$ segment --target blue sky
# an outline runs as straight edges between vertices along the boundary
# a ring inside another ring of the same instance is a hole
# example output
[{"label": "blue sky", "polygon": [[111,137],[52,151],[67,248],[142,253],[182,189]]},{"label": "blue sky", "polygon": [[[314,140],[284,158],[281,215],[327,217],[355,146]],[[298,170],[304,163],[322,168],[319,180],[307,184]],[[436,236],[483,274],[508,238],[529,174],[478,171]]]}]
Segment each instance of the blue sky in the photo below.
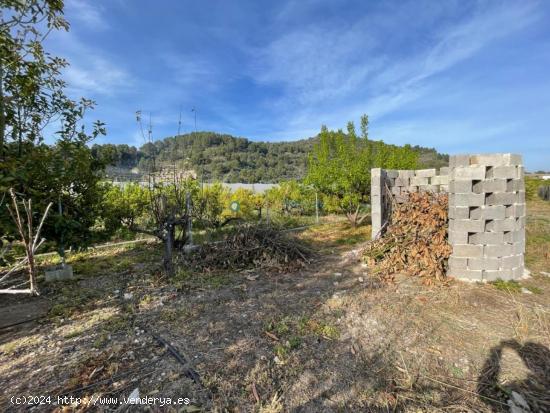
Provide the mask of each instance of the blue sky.
[{"label": "blue sky", "polygon": [[139,145],[143,143],[135,121],[135,110],[151,113],[155,138],[175,135],[179,113],[182,109],[182,133],[194,129],[192,107],[197,108],[197,128],[268,141],[293,140],[315,135],[323,123],[332,128],[344,128],[348,120],[358,121],[362,113],[370,114],[370,137],[391,143],[430,146],[447,153],[512,152],[523,153],[528,170],[550,169],[550,2],[544,1],[328,1],[228,1],[66,0],[66,16],[72,25],[69,33],[53,33],[47,40],[50,51],[67,58],[72,65],[64,73],[71,95],[93,98],[98,106],[91,116],[107,123],[108,136],[97,141]]}]

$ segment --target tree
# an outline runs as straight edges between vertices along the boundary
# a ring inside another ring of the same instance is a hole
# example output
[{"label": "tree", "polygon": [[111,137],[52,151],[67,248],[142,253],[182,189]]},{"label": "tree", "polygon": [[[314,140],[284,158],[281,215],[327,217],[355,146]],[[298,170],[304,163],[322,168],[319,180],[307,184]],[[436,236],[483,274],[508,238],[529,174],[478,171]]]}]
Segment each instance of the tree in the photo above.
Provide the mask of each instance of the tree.
[{"label": "tree", "polygon": [[[68,65],[64,59],[52,56],[43,49],[43,41],[52,30],[68,30],[69,26],[63,17],[63,0],[2,0],[3,11],[0,23],[0,191],[5,193],[8,187],[12,187],[26,198],[32,198],[33,204],[42,209],[52,201],[57,207],[57,214],[50,214],[44,225],[43,231],[46,237],[56,242],[62,251],[63,245],[84,246],[92,240],[91,229],[99,215],[102,198],[101,186],[97,185],[104,164],[94,158],[87,144],[97,136],[106,133],[103,123],[96,121],[91,132],[87,132],[82,122],[86,111],[94,107],[94,102],[83,98],[76,102],[65,95],[65,83],[61,77],[61,69]],[[56,144],[50,146],[44,144],[46,126],[58,127]],[[15,228],[3,214],[0,218],[0,231],[14,234]]]},{"label": "tree", "polygon": [[334,131],[329,131],[324,125],[321,129],[318,143],[314,145],[313,149],[309,156],[308,169],[306,181],[331,199],[337,200],[339,206],[354,227],[362,223],[368,214],[361,215],[361,208],[368,200],[370,193],[370,170],[375,167],[409,169],[416,167],[417,155],[409,146],[401,147],[386,144],[381,141],[371,141],[368,137],[368,118],[365,114],[361,118],[361,136],[357,136],[353,122],[348,122],[346,134],[342,130]]}]

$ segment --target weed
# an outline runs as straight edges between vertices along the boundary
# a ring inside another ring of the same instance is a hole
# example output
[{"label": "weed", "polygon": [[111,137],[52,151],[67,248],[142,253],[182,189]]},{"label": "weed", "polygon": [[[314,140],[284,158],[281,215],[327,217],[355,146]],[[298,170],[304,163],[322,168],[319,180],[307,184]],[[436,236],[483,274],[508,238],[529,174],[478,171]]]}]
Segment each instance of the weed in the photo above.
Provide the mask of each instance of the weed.
[{"label": "weed", "polygon": [[499,279],[491,283],[495,288],[499,290],[513,293],[517,293],[521,292],[521,285],[516,281],[512,280],[508,281],[504,281],[504,280]]}]

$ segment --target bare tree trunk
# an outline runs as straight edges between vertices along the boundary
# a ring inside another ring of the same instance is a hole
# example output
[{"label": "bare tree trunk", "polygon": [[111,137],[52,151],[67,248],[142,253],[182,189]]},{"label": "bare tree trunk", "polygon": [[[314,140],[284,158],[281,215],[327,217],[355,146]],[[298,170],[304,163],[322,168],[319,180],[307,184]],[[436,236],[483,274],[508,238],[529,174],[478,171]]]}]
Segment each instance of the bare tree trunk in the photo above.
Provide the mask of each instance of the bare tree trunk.
[{"label": "bare tree trunk", "polygon": [[[12,187],[10,193],[13,204],[13,209],[8,206],[9,212],[17,228],[26,252],[26,262],[28,266],[30,288],[27,290],[9,290],[10,293],[23,292],[29,292],[38,296],[38,291],[36,281],[36,270],[34,258],[36,252],[45,239],[39,240],[42,227],[52,205],[50,202],[47,207],[35,232],[33,230],[32,207],[32,203],[30,199],[26,201],[23,199],[22,201],[26,215],[25,219],[21,218],[17,197]],[[1,278],[3,279],[8,276],[10,272]],[[2,290],[1,292],[6,292]]]},{"label": "bare tree trunk", "polygon": [[4,153],[5,129],[6,125],[5,114],[5,106],[4,95],[3,84],[4,72],[3,63],[0,59],[0,159],[3,159]]},{"label": "bare tree trunk", "polygon": [[163,262],[166,273],[171,277],[174,273],[173,258],[173,254],[175,235],[175,227],[172,223],[167,225],[166,235],[164,241],[164,248],[165,246]]}]

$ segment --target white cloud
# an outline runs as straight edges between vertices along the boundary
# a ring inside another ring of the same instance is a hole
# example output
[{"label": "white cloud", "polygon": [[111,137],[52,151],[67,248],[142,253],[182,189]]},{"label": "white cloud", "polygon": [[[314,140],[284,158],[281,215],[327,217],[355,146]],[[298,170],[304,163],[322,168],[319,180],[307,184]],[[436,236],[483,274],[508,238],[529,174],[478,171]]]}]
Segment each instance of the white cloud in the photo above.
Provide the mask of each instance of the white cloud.
[{"label": "white cloud", "polygon": [[[334,25],[321,23],[315,26],[307,26],[282,34],[271,42],[262,50],[254,49],[258,61],[252,66],[251,75],[260,84],[283,86],[284,93],[276,103],[269,102],[270,107],[276,110],[287,128],[277,134],[298,137],[300,131],[317,129],[321,123],[336,127],[343,127],[348,119],[358,118],[364,112],[379,118],[409,104],[430,91],[434,76],[440,74],[479,53],[492,42],[526,27],[537,18],[535,3],[495,3],[491,6],[479,5],[464,19],[438,26],[442,14],[457,15],[457,10],[425,9],[427,16],[413,20],[410,14],[417,11],[415,3],[407,13],[406,7],[393,14],[388,10],[361,18],[353,25]],[[410,48],[408,35],[421,31],[423,41]],[[384,49],[391,39],[400,46],[389,51]],[[429,27],[439,27],[430,32]]]},{"label": "white cloud", "polygon": [[70,21],[76,20],[90,28],[97,30],[102,30],[108,27],[107,21],[103,12],[103,7],[98,2],[94,2],[87,0],[69,0],[66,4],[65,9]]}]

